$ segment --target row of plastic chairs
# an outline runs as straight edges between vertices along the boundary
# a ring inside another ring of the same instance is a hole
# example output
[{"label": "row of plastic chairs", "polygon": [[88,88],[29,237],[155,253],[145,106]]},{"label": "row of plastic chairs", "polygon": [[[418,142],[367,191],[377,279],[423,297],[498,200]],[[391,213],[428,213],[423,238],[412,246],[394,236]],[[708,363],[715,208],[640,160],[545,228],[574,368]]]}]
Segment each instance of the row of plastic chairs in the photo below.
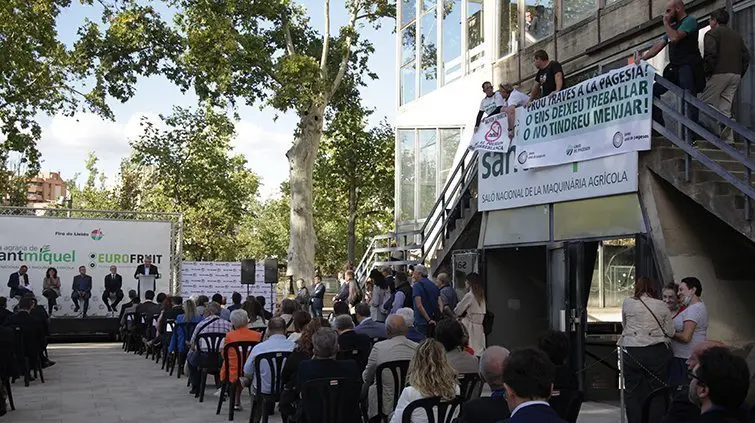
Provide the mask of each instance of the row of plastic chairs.
[{"label": "row of plastic chairs", "polygon": [[[21,370],[24,381],[24,386],[29,388],[32,377],[32,373],[34,378],[38,377],[41,383],[45,383],[43,370],[41,364],[41,356],[32,361],[26,356],[25,344],[23,331],[21,327],[13,327],[14,334],[15,348],[14,355],[15,361],[21,365]],[[11,376],[6,373],[0,382],[5,387],[11,411],[15,411],[15,406],[12,389]],[[10,367],[10,363],[0,363],[0,365]]]}]

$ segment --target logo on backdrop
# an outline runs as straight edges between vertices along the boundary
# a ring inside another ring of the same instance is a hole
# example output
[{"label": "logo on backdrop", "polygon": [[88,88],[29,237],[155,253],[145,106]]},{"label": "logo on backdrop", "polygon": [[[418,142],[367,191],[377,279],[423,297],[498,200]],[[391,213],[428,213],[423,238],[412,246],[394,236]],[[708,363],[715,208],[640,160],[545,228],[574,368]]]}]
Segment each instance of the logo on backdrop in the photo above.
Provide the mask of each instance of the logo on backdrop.
[{"label": "logo on backdrop", "polygon": [[104,235],[104,233],[99,228],[92,231],[91,232],[91,238],[96,241],[98,241],[102,239]]},{"label": "logo on backdrop", "polygon": [[623,145],[624,141],[624,137],[622,133],[620,132],[616,132],[613,137],[613,138],[612,142],[614,147],[618,149],[619,148]]}]

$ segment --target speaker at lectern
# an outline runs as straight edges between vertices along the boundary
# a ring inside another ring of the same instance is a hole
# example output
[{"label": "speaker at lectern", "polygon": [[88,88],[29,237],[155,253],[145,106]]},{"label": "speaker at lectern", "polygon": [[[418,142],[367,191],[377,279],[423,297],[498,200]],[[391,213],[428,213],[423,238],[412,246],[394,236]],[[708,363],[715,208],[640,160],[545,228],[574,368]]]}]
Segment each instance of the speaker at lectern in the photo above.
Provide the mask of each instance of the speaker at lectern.
[{"label": "speaker at lectern", "polygon": [[144,290],[152,290],[154,293],[156,289],[156,281],[157,275],[152,274],[148,275],[140,274],[137,275],[138,283],[138,288],[137,292],[141,295],[142,287],[147,288]]}]

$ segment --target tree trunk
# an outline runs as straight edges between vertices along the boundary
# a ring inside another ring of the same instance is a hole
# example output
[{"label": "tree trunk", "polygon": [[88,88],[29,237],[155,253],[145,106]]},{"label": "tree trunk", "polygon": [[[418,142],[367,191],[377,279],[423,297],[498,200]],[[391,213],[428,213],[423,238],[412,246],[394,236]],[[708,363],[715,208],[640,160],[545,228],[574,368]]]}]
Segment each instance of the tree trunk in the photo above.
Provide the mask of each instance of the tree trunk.
[{"label": "tree trunk", "polygon": [[347,225],[347,259],[350,266],[356,267],[355,258],[356,231],[358,199],[356,183],[351,182],[349,188],[348,208]]},{"label": "tree trunk", "polygon": [[302,278],[311,285],[314,275],[314,263],[316,243],[316,236],[313,220],[313,170],[323,130],[322,119],[325,105],[313,105],[300,119],[297,136],[291,148],[287,153],[290,170],[290,236],[288,253],[287,274],[295,279]]}]

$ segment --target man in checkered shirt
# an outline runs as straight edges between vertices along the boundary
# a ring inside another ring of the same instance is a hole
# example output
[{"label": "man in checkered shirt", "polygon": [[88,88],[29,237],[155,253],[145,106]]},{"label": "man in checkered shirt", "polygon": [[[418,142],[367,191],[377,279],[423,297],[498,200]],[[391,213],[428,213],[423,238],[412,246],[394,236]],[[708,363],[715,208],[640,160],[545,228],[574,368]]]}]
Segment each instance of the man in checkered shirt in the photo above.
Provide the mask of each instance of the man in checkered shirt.
[{"label": "man in checkered shirt", "polygon": [[[225,334],[233,329],[232,324],[228,321],[220,318],[221,309],[221,305],[216,302],[211,302],[205,307],[204,318],[196,327],[192,335],[190,343],[191,347],[187,359],[189,370],[189,376],[192,388],[190,393],[197,395],[199,391],[201,371],[198,366],[210,358],[206,352],[209,348],[207,341],[203,340],[198,344],[197,339],[200,334],[219,333]],[[221,341],[220,350],[222,351],[224,341]],[[222,356],[217,358],[222,361]],[[218,367],[220,366],[220,362],[218,362]]]}]

